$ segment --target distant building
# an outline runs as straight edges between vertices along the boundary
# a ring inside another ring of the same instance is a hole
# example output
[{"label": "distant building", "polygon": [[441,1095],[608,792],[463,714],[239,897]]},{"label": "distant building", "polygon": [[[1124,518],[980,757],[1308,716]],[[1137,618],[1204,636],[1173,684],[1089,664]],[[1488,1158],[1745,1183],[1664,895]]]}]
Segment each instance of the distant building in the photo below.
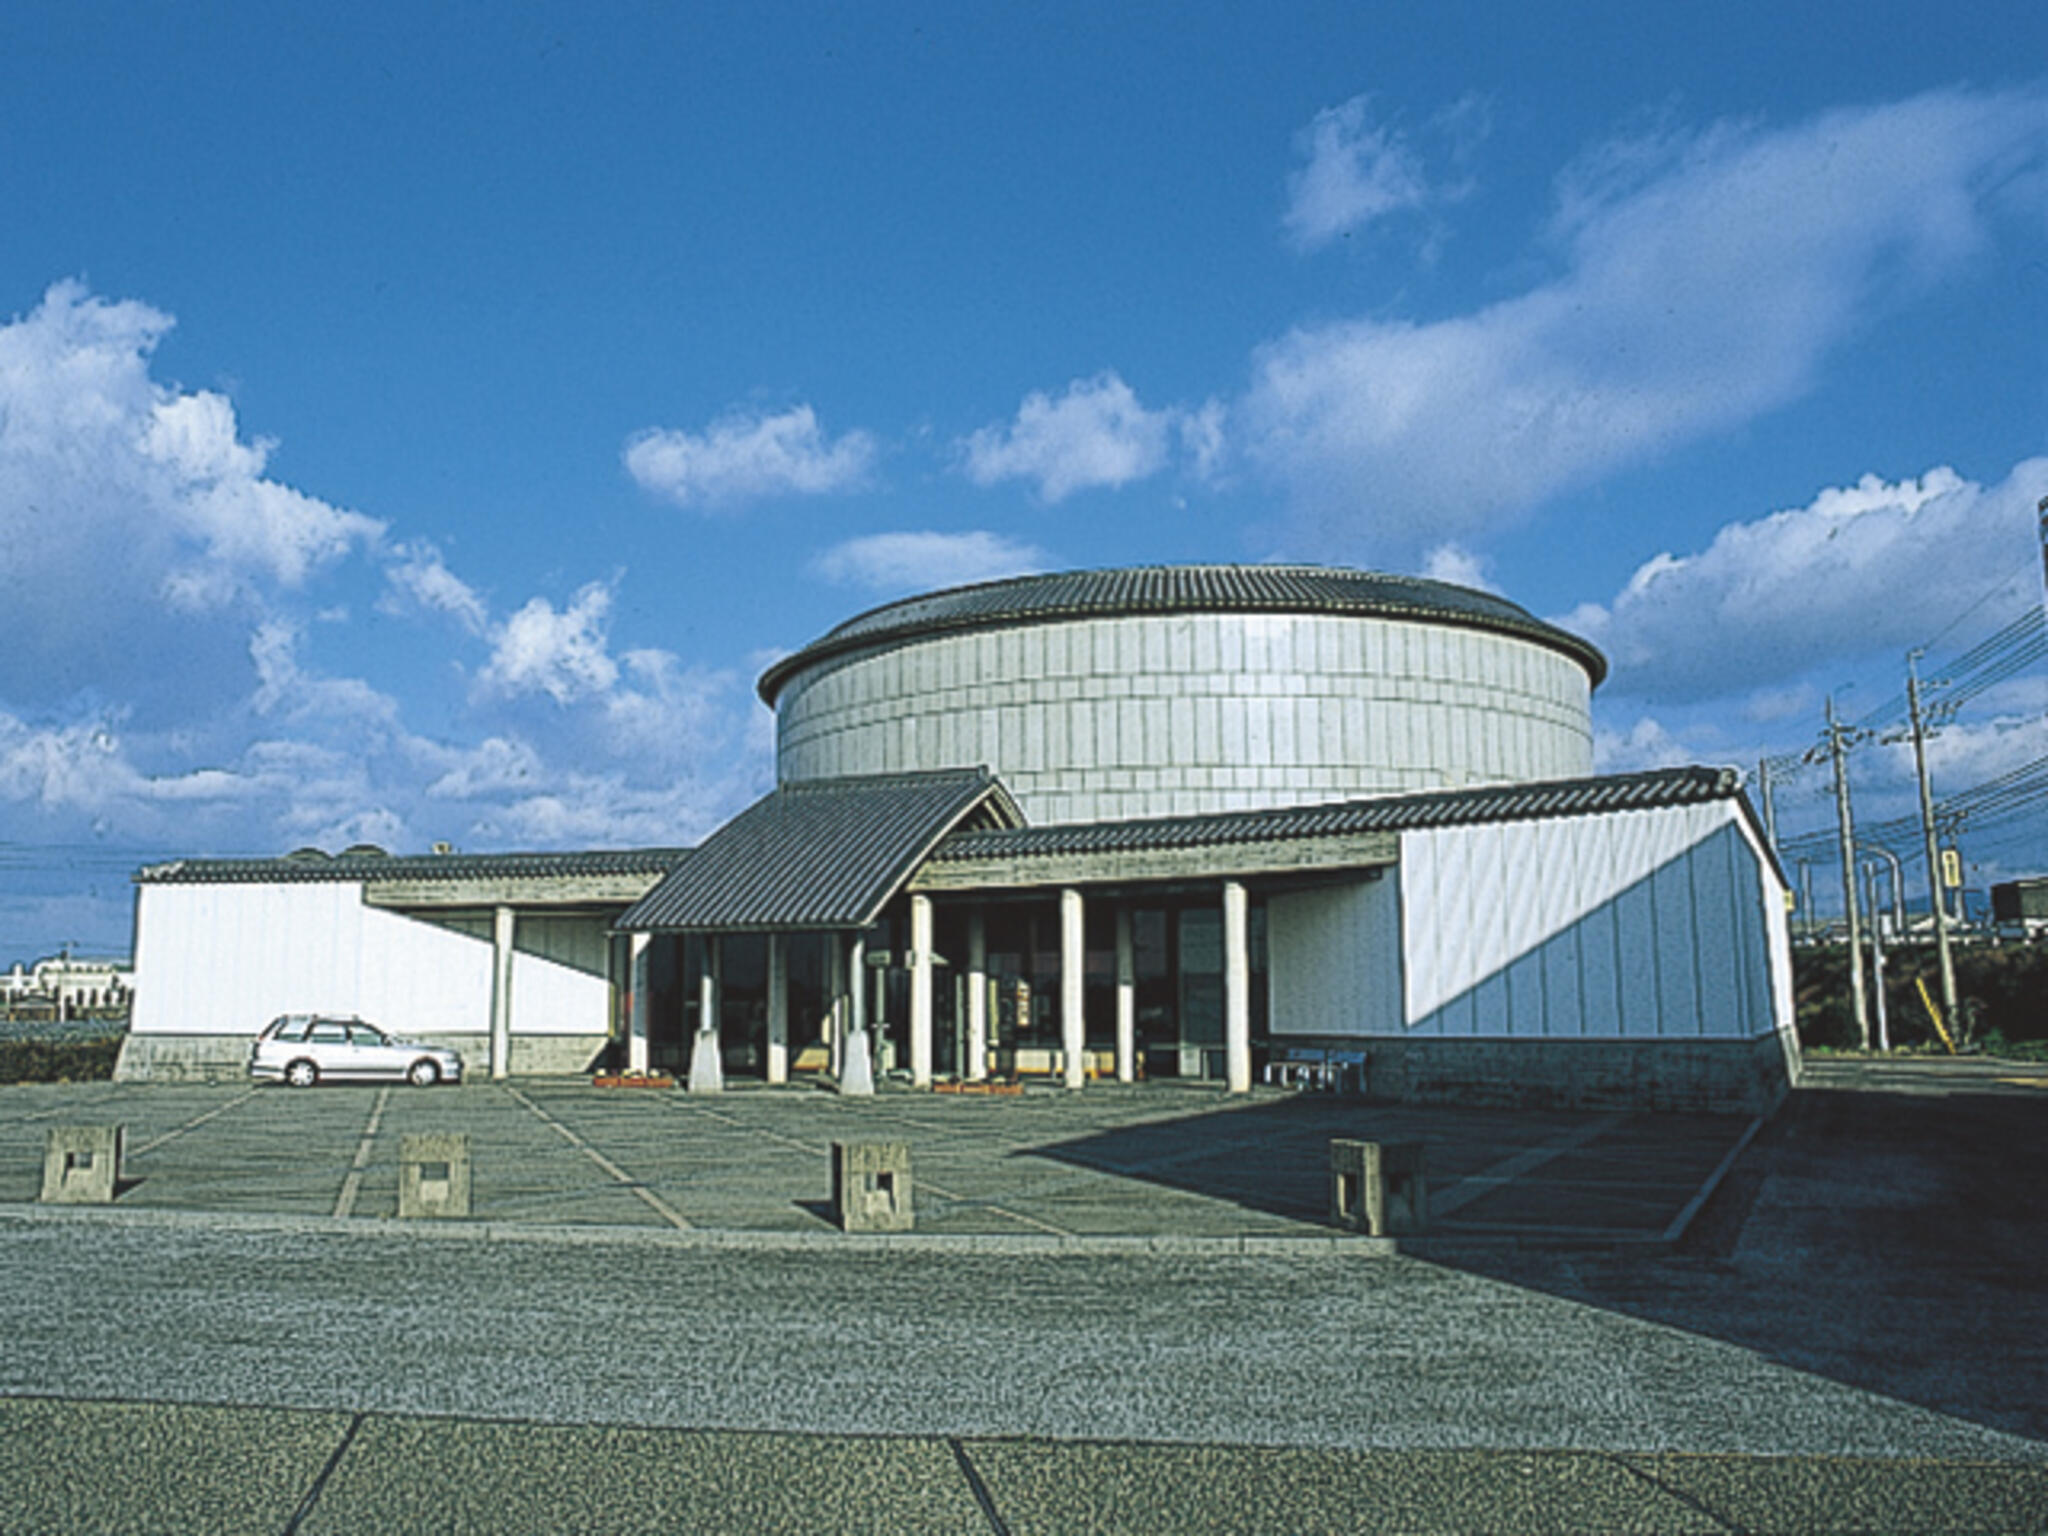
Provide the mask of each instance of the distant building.
[{"label": "distant building", "polygon": [[127,960],[59,955],[41,959],[26,967],[18,961],[0,977],[0,1003],[11,1009],[46,1006],[62,1017],[77,1017],[88,1013],[115,1014],[127,1010],[132,994],[132,967]]},{"label": "distant building", "polygon": [[1990,891],[1993,921],[2001,932],[2033,937],[2048,933],[2048,876],[2036,876],[1993,885]]},{"label": "distant building", "polygon": [[689,1065],[708,1021],[724,1068],[773,1080],[838,1062],[856,1038],[919,1086],[941,1077],[1041,1072],[1078,1089],[1091,1077],[1200,1077],[1240,1091],[1262,1076],[1337,1075],[1386,1097],[1486,1103],[1768,1108],[1797,1073],[1785,883],[1732,769],[1593,775],[1589,697],[1606,672],[1597,649],[1498,597],[1437,582],[1321,567],[1205,566],[1066,573],[956,588],[863,613],[768,669],[759,690],[777,714],[779,787],[692,850],[435,859],[186,860],[138,874],[139,1004],[122,1076],[234,1069],[246,1039],[275,1011],[348,1010],[456,1045],[492,1072]]}]

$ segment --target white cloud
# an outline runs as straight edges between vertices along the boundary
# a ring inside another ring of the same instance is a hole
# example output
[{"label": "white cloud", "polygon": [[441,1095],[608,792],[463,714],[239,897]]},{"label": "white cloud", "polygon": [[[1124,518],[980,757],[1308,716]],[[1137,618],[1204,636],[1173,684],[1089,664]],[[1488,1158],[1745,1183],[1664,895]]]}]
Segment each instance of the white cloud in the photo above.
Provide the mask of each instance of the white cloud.
[{"label": "white cloud", "polygon": [[804,404],[775,415],[735,411],[716,420],[701,434],[679,429],[647,429],[628,439],[622,458],[631,477],[644,488],[684,506],[719,507],[784,495],[810,495],[857,490],[867,485],[879,450],[875,438],[864,430],[849,431],[835,440],[827,440],[810,405]]},{"label": "white cloud", "polygon": [[546,769],[538,753],[524,741],[492,735],[473,749],[451,753],[446,771],[426,787],[424,794],[431,799],[469,800],[512,793],[525,794],[547,779]]},{"label": "white cloud", "polygon": [[1436,546],[1426,553],[1420,573],[1429,579],[1495,593],[1500,590],[1488,577],[1484,560],[1462,546],[1454,543],[1444,543]]},{"label": "white cloud", "polygon": [[1147,411],[1127,384],[1113,371],[1073,381],[1057,401],[1041,391],[1027,395],[1012,423],[981,428],[964,443],[964,469],[971,481],[984,486],[1012,477],[1033,480],[1042,499],[1053,504],[1080,489],[1120,486],[1155,473],[1165,465],[1170,435],[1178,417],[1172,410]]},{"label": "white cloud", "polygon": [[1594,766],[1596,773],[1623,773],[1687,765],[1700,761],[1700,755],[1658,720],[1645,716],[1638,718],[1627,731],[1596,729],[1594,739]]},{"label": "white cloud", "polygon": [[1586,604],[1558,622],[1603,646],[1615,668],[1609,691],[1674,701],[1761,691],[1760,708],[1814,665],[1880,650],[1899,652],[1927,640],[1999,584],[2016,580],[2015,592],[2039,592],[2034,535],[2034,503],[2048,488],[2048,458],[2018,464],[2001,484],[1987,489],[1943,467],[1894,484],[1868,474],[1853,486],[1826,490],[1804,507],[1722,527],[1705,550],[1684,557],[1663,553],[1642,565],[1610,604]]},{"label": "white cloud", "polygon": [[[0,698],[44,705],[60,703],[86,675],[100,688],[131,683],[157,701],[232,678],[247,609],[225,624],[203,622],[230,603],[256,606],[299,587],[352,551],[375,545],[384,525],[265,477],[273,444],[242,437],[232,403],[220,393],[184,390],[151,377],[152,354],[174,322],[141,302],[100,299],[75,282],[59,282],[30,313],[0,325],[0,576],[8,591],[9,638],[0,651]],[[160,657],[172,651],[182,662],[167,672]]]},{"label": "white cloud", "polygon": [[1285,487],[1321,545],[1400,547],[1487,530],[1562,492],[1757,417],[1806,393],[1828,355],[1903,298],[1948,275],[1987,243],[1994,202],[2013,199],[2048,151],[2048,98],[2036,90],[1989,95],[1950,91],[1874,108],[1833,112],[1784,129],[1724,125],[1689,137],[1672,134],[1597,151],[1564,179],[1550,235],[1559,268],[1553,279],[1467,315],[1429,322],[1361,318],[1300,327],[1256,352],[1252,385],[1235,416],[1248,460]]},{"label": "white cloud", "polygon": [[1034,573],[1046,569],[1047,557],[1042,549],[993,532],[944,533],[931,531],[904,531],[848,539],[815,557],[810,567],[814,574],[830,582],[881,592],[917,591]]},{"label": "white cloud", "polygon": [[1282,221],[1296,247],[1313,250],[1348,232],[1394,213],[1423,206],[1430,198],[1430,186],[1417,151],[1398,132],[1367,119],[1370,98],[1362,94],[1336,107],[1323,110],[1298,137],[1297,148],[1307,162],[1288,177],[1289,202]]},{"label": "white cloud", "polygon": [[608,653],[606,632],[611,601],[610,588],[593,582],[580,590],[565,610],[557,610],[545,597],[534,597],[497,629],[491,658],[477,679],[483,690],[506,696],[532,692],[543,692],[560,704],[609,690],[618,679],[618,667]]},{"label": "white cloud", "polygon": [[385,566],[388,591],[378,605],[385,613],[403,613],[409,606],[450,615],[471,635],[483,636],[488,627],[488,611],[483,598],[471,587],[447,569],[441,551],[429,541],[418,540],[397,544]]}]

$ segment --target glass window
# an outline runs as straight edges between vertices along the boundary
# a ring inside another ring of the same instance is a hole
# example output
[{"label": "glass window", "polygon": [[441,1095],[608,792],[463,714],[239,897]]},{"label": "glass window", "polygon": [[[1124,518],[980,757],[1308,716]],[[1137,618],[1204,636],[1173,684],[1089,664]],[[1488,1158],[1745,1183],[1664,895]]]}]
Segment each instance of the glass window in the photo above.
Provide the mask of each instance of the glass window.
[{"label": "glass window", "polygon": [[323,1020],[315,1022],[312,1027],[310,1037],[314,1043],[333,1044],[345,1044],[348,1040],[348,1031],[345,1025],[337,1021]]}]

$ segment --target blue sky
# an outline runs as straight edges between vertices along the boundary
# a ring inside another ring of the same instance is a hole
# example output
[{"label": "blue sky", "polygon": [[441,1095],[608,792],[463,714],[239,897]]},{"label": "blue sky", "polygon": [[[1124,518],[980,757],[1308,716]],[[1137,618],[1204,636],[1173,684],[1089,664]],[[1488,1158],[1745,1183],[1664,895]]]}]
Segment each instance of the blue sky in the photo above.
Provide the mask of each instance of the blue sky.
[{"label": "blue sky", "polygon": [[[1907,648],[1927,645],[1929,675],[1999,634],[2025,665],[1968,695],[1933,746],[1938,797],[2048,757],[2048,683],[2023,616],[2043,600],[2033,510],[2048,481],[2048,18],[2038,6],[1703,7],[870,5],[126,6],[25,2],[0,13],[0,553],[10,617],[0,659],[0,958],[127,947],[132,868],[149,858],[375,842],[402,851],[692,842],[771,782],[770,733],[751,686],[765,662],[871,604],[929,586],[1026,570],[1160,561],[1296,559],[1418,571],[1490,587],[1602,644],[1616,668],[1595,702],[1603,768],[1790,755],[1813,743],[1831,689],[1849,717],[1890,724]],[[2048,866],[2048,816],[2031,792],[1989,802],[1962,840],[1977,881]],[[1909,809],[1910,760],[1880,732],[1853,755],[1859,811],[1880,819]],[[1801,770],[1779,800],[1788,833],[1826,824],[1825,775]]]}]

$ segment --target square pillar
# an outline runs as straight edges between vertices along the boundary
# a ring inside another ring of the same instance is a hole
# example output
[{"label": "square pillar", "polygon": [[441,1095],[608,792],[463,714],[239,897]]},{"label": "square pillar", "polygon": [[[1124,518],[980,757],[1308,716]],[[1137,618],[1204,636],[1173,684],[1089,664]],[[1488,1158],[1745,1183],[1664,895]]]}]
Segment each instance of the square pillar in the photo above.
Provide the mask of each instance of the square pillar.
[{"label": "square pillar", "polygon": [[966,1059],[962,1076],[971,1081],[981,1081],[987,1077],[988,1045],[988,1002],[986,932],[985,912],[978,905],[968,914],[966,1000]]},{"label": "square pillar", "polygon": [[1135,958],[1132,914],[1128,907],[1120,905],[1115,913],[1116,979],[1116,1074],[1118,1082],[1127,1084],[1135,1081]]},{"label": "square pillar", "polygon": [[933,1044],[933,914],[930,896],[914,893],[910,898],[910,1000],[909,1004],[910,1060],[913,1088],[929,1088],[932,1080]]},{"label": "square pillar", "polygon": [[1250,974],[1248,928],[1248,891],[1242,883],[1228,880],[1223,887],[1223,938],[1224,942],[1226,1086],[1230,1093],[1245,1093],[1251,1089],[1250,1013]]},{"label": "square pillar", "polygon": [[47,1131],[40,1204],[110,1204],[118,1194],[125,1134],[123,1125],[50,1127]]},{"label": "square pillar", "polygon": [[495,908],[493,928],[493,979],[490,1020],[490,1078],[503,1081],[509,1074],[509,1040],[511,1020],[513,970],[516,930],[516,915],[513,907],[501,905]]},{"label": "square pillar", "polygon": [[787,936],[779,933],[767,935],[766,972],[766,1079],[772,1085],[785,1084],[788,1077],[788,983]]},{"label": "square pillar", "polygon": [[1084,1011],[1085,989],[1085,946],[1083,897],[1078,889],[1066,888],[1060,891],[1060,1012],[1062,1035],[1064,1087],[1078,1090],[1083,1084],[1086,1037]]},{"label": "square pillar", "polygon": [[471,1165],[468,1133],[402,1133],[400,1141],[399,1219],[468,1218],[471,1213]]},{"label": "square pillar", "polygon": [[840,1053],[841,1067],[838,1076],[839,1092],[845,1096],[870,1096],[875,1092],[874,1059],[868,1036],[866,990],[867,952],[864,934],[856,934],[849,945],[846,971],[848,983],[848,1008],[844,1043]]},{"label": "square pillar", "polygon": [[648,990],[650,965],[649,952],[653,936],[646,933],[633,933],[629,941],[628,984],[628,1032],[626,1069],[631,1076],[645,1076],[649,1069],[649,1007]]},{"label": "square pillar", "polygon": [[821,1026],[828,1051],[828,1071],[835,1080],[841,1075],[843,1064],[843,1048],[847,1018],[844,955],[841,937],[837,932],[825,936],[824,980],[825,1004]]},{"label": "square pillar", "polygon": [[1422,1232],[1427,1223],[1427,1184],[1424,1144],[1421,1140],[1383,1143],[1336,1139],[1330,1141],[1330,1220],[1336,1226],[1378,1237]]},{"label": "square pillar", "polygon": [[832,1207],[837,1224],[846,1232],[896,1232],[913,1230],[914,1217],[909,1143],[905,1142],[836,1142],[831,1143]]}]

